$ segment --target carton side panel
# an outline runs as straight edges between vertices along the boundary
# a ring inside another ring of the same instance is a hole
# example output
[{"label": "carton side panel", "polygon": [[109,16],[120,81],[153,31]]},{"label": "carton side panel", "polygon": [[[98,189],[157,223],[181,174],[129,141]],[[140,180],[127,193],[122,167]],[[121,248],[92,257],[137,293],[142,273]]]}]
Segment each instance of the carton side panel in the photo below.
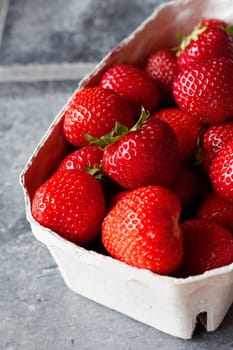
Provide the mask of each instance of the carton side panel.
[{"label": "carton side panel", "polygon": [[62,131],[63,121],[62,117],[59,121],[52,126],[42,142],[35,151],[34,155],[28,164],[24,174],[22,176],[22,181],[27,191],[27,194],[31,200],[35,192],[38,187],[46,180],[51,176],[60,162],[65,156],[69,151],[71,147],[66,140]]}]

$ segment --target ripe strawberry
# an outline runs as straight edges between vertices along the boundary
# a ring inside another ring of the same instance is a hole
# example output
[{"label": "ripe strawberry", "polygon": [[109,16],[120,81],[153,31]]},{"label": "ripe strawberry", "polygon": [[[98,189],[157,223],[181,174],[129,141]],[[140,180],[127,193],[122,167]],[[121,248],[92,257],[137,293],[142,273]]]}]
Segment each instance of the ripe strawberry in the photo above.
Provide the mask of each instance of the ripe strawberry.
[{"label": "ripe strawberry", "polygon": [[153,114],[150,118],[158,118],[166,122],[171,126],[175,133],[177,138],[180,156],[181,160],[185,162],[194,159],[196,155],[198,146],[198,142],[203,132],[203,126],[201,122],[178,108],[166,108],[168,109],[163,109]]},{"label": "ripe strawberry", "polygon": [[182,224],[182,228],[184,237],[184,255],[183,260],[177,275],[180,276],[185,277],[204,273],[205,271],[227,265],[233,262],[233,237],[229,230],[219,225],[208,220],[199,219],[187,220]]},{"label": "ripe strawberry", "polygon": [[197,218],[210,220],[217,223],[218,224],[227,228],[233,233],[233,204],[226,201],[221,198],[213,192],[210,192],[203,202],[201,204],[199,207],[197,215]]},{"label": "ripe strawberry", "polygon": [[144,68],[147,73],[156,83],[159,89],[160,95],[160,104],[165,107],[170,106],[175,104],[173,95],[172,90],[172,86],[174,79],[178,74],[179,70],[177,63],[176,57],[171,51],[167,50],[159,50],[149,56],[147,60]]},{"label": "ripe strawberry", "polygon": [[129,191],[125,190],[124,190],[122,191],[121,191],[117,193],[114,195],[113,196],[111,200],[110,204],[108,208],[108,210],[110,210],[115,206],[117,202],[125,196]]},{"label": "ripe strawberry", "polygon": [[233,203],[233,140],[231,140],[223,146],[223,147],[218,153],[212,162],[210,169],[210,178],[213,185],[214,189],[219,196],[227,201]]},{"label": "ripe strawberry", "polygon": [[177,196],[179,199],[181,203],[183,209],[185,209],[193,207],[196,201],[203,195],[202,182],[202,181],[204,181],[188,168],[184,166],[181,166],[180,170],[173,184],[170,188]]},{"label": "ripe strawberry", "polygon": [[112,89],[129,103],[133,107],[137,114],[140,113],[142,107],[147,110],[151,112],[157,108],[159,101],[159,92],[157,86],[153,80],[148,77],[144,70],[136,66],[127,64],[123,64],[119,65],[116,65],[108,69],[103,75],[100,82],[100,86],[106,89]]},{"label": "ripe strawberry", "polygon": [[177,174],[180,163],[179,159],[177,139],[174,132],[170,126],[162,120],[157,119],[151,120],[149,119],[141,125],[139,129],[135,131],[131,131],[125,135],[118,141],[106,147],[104,151],[102,166],[107,175],[115,181],[121,186],[126,189],[134,189],[141,186],[152,185],[156,184],[167,187],[172,184]]},{"label": "ripe strawberry", "polygon": [[128,104],[119,96],[112,91],[104,89],[100,87],[94,87],[90,88],[86,88],[77,92],[72,99],[64,116],[64,120],[63,131],[68,141],[76,147],[81,147],[89,144],[85,137],[85,134],[89,134],[96,137],[100,137],[113,129],[116,121],[117,121],[128,126],[132,126],[134,121],[134,116]]},{"label": "ripe strawberry", "polygon": [[206,175],[209,175],[210,169],[211,164],[213,160],[213,154],[210,152],[206,151],[202,149],[200,149],[200,160],[202,164],[203,169]]},{"label": "ripe strawberry", "polygon": [[181,48],[178,52],[177,63],[181,69],[187,69],[189,65],[195,63],[199,63],[207,60],[212,59],[219,57],[225,57],[233,60],[233,40],[229,33],[225,29],[215,26],[201,27],[199,26],[193,29],[195,30],[186,38],[185,38],[181,44]]},{"label": "ripe strawberry", "polygon": [[60,164],[57,170],[71,170],[76,169],[85,170],[85,168],[91,169],[100,167],[100,165],[103,155],[103,151],[100,147],[93,145],[89,145],[81,148],[72,152],[66,156]]},{"label": "ripe strawberry", "polygon": [[217,125],[213,125],[208,128],[204,135],[203,140],[203,155],[205,167],[208,172],[209,167],[216,155],[222,148],[226,143],[232,139],[233,139],[233,121],[229,121],[229,122],[222,123]]},{"label": "ripe strawberry", "polygon": [[228,23],[223,20],[216,18],[205,18],[207,19],[203,19],[200,23],[199,27],[211,27],[209,26],[219,27],[225,29],[227,29]]},{"label": "ripe strawberry", "polygon": [[183,254],[183,249],[182,234],[179,223],[180,211],[180,204],[177,196],[167,189],[157,186],[145,186],[129,192],[119,199],[113,208],[107,215],[102,224],[102,238],[103,244],[110,255],[117,259],[135,267],[144,268],[160,274],[167,274],[177,269],[181,262]]},{"label": "ripe strawberry", "polygon": [[180,108],[205,123],[210,124],[222,122],[230,118],[233,114],[233,82],[232,78],[233,74],[233,61],[223,57],[212,59],[207,61],[193,65],[180,73],[174,82],[173,91],[175,99]]},{"label": "ripe strawberry", "polygon": [[97,237],[100,232],[101,223],[104,217],[106,211],[105,206],[105,202],[100,183],[94,177],[83,171],[79,170],[62,170],[53,174],[52,177],[39,187],[33,198],[32,205],[32,216],[42,225],[49,228],[68,240],[83,246],[89,244]]}]

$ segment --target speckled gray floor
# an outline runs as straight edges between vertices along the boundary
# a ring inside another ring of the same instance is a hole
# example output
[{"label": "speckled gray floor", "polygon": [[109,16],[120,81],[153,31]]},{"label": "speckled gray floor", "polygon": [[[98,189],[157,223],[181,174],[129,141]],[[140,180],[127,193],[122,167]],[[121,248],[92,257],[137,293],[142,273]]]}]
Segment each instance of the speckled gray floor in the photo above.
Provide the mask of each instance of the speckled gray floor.
[{"label": "speckled gray floor", "polygon": [[[228,350],[233,349],[233,308],[231,308],[220,328],[212,334],[207,334],[201,327],[197,330],[192,340],[186,341],[172,337],[97,304],[70,291],[65,284],[47,248],[35,240],[25,219],[23,196],[19,183],[19,175],[35,147],[56,114],[76,87],[81,76],[87,68],[86,63],[98,61],[104,54],[143,20],[160,1],[146,0],[142,2],[138,0],[119,1],[115,0],[71,0],[67,1],[57,0],[0,0],[0,38],[2,42],[0,49],[0,108],[0,162],[1,166],[0,189],[0,350],[53,350],[62,349],[95,350],[142,350],[162,350],[209,349]],[[40,69],[44,81],[36,74],[32,74],[28,82],[28,65],[41,64]],[[72,77],[70,69],[78,64],[82,65],[78,75]],[[14,67],[20,71],[20,82],[14,80]],[[63,62],[70,63],[68,74]],[[48,74],[51,64],[55,64],[55,69]],[[60,78],[56,80],[56,69],[60,71]],[[62,75],[67,76],[70,80],[62,80]]]},{"label": "speckled gray floor", "polygon": [[161,1],[157,0],[148,0],[144,2],[137,0],[87,0],[83,1],[71,0],[67,1],[59,0],[38,0],[34,1],[28,0],[11,0],[11,5],[8,12],[0,57],[0,64],[4,64],[20,63],[24,64],[35,62],[46,63],[51,62],[97,61],[104,56],[117,42],[121,40],[133,30]]}]

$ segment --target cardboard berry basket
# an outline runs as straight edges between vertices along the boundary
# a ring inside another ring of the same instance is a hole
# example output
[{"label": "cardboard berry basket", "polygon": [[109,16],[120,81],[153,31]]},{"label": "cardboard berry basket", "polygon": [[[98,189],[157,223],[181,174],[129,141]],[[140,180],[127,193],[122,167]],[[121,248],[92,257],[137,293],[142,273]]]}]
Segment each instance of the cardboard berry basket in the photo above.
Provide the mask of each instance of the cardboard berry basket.
[{"label": "cardboard berry basket", "polygon": [[[31,199],[36,190],[52,173],[68,151],[68,145],[63,135],[62,130],[63,115],[67,105],[65,105],[56,118],[29,160],[21,176],[21,183],[24,189],[26,208],[26,214],[35,237],[46,245],[54,258],[67,285],[75,292],[169,334],[183,338],[191,338],[194,330],[197,318],[203,314],[207,331],[213,331],[219,326],[233,301],[233,264],[209,271],[201,275],[182,279],[158,275],[149,271],[132,267],[95,251],[85,249],[65,240],[55,233],[37,223],[31,215]],[[171,48],[177,45],[176,33],[182,33],[186,34],[204,17],[217,17],[233,23],[233,15],[232,0],[222,0],[220,5],[219,0],[183,0],[171,2],[159,7],[127,38],[116,47],[96,66],[94,70],[81,81],[78,89],[98,84],[100,77],[106,69],[115,64],[124,62],[142,64],[147,56],[153,51],[163,48]]]}]

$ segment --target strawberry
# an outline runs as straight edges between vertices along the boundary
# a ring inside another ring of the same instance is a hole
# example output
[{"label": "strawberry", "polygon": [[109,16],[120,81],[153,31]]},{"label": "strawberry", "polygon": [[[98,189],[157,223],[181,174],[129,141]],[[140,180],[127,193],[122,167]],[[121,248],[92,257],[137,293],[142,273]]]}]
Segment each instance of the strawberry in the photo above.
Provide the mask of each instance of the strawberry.
[{"label": "strawberry", "polygon": [[72,152],[66,156],[60,164],[57,170],[67,170],[80,169],[85,170],[85,168],[89,169],[98,168],[100,167],[100,165],[103,155],[103,151],[100,147],[93,145],[89,145],[81,148]]},{"label": "strawberry", "polygon": [[191,64],[195,63],[199,63],[207,60],[212,59],[219,57],[225,57],[233,60],[233,40],[229,33],[223,28],[215,26],[197,26],[191,34],[182,41],[180,48],[178,52],[177,62],[180,68],[185,70]]},{"label": "strawberry", "polygon": [[158,118],[166,122],[171,126],[175,133],[177,138],[180,156],[181,160],[185,162],[194,159],[196,155],[198,146],[198,142],[203,132],[203,126],[201,122],[178,108],[166,108],[168,109],[163,109],[153,114],[150,118]]},{"label": "strawberry", "polygon": [[206,18],[204,19],[200,22],[199,27],[211,27],[209,26],[219,27],[225,29],[227,29],[228,25],[226,21],[216,18]]},{"label": "strawberry", "polygon": [[48,180],[37,189],[32,201],[32,216],[42,225],[49,228],[68,240],[78,244],[84,246],[92,242],[97,237],[100,232],[101,223],[105,215],[105,202],[100,183],[94,177],[83,171],[79,170],[62,170],[54,173]]},{"label": "strawberry", "polygon": [[233,237],[229,230],[219,225],[208,220],[199,219],[187,220],[181,225],[182,227],[184,239],[184,255],[182,263],[177,274],[179,276],[184,277],[201,274],[209,270],[227,265],[233,262]]},{"label": "strawberry", "polygon": [[177,62],[176,57],[171,51],[167,50],[159,50],[150,55],[147,60],[145,64],[144,68],[147,73],[156,83],[158,87],[160,94],[160,104],[165,107],[169,106],[174,105],[174,99],[172,91],[172,85],[175,77],[178,75],[179,69]]},{"label": "strawberry", "polygon": [[210,220],[217,223],[218,224],[227,228],[233,233],[233,204],[228,202],[224,200],[213,192],[210,192],[206,198],[204,200],[199,207],[197,214],[197,218]]},{"label": "strawberry", "polygon": [[203,169],[207,176],[208,174],[209,176],[210,168],[211,164],[213,160],[213,153],[206,151],[202,149],[200,149],[200,154],[199,152],[200,160],[200,161],[202,165]]},{"label": "strawberry", "polygon": [[134,189],[138,187],[149,185],[154,185],[169,186],[174,180],[177,174],[180,165],[177,140],[174,132],[170,126],[162,120],[156,119],[152,120],[148,119],[141,124],[139,128],[134,128],[120,138],[120,140],[107,146],[104,151],[102,166],[107,175],[115,181],[121,186],[126,189]]},{"label": "strawberry", "polygon": [[125,194],[126,194],[130,191],[124,190],[122,191],[120,191],[114,195],[113,196],[111,200],[110,204],[108,208],[108,210],[110,210],[115,206],[117,202],[125,196]]},{"label": "strawberry", "polygon": [[223,146],[223,147],[218,153],[212,162],[210,169],[210,178],[213,185],[214,189],[219,196],[227,201],[233,203],[233,140],[231,140]]},{"label": "strawberry", "polygon": [[105,248],[111,256],[130,265],[140,268],[148,269],[159,274],[167,274],[177,269],[181,262],[183,254],[183,249],[182,234],[179,223],[180,209],[180,204],[177,196],[167,189],[157,186],[146,186],[130,191],[117,201],[114,207],[107,215],[103,221],[102,226],[102,241]]},{"label": "strawberry", "polygon": [[180,108],[205,123],[212,124],[225,121],[233,115],[233,101],[232,97],[233,93],[233,82],[232,78],[233,74],[233,61],[224,57],[219,57],[221,58],[212,59],[193,65],[180,73],[174,82],[173,91],[175,99]]},{"label": "strawberry", "polygon": [[106,89],[112,89],[129,103],[133,107],[136,114],[140,113],[142,107],[147,110],[151,112],[157,108],[159,101],[159,92],[157,86],[153,80],[148,77],[144,70],[136,66],[128,64],[123,64],[119,65],[116,65],[108,69],[103,75],[100,82],[100,86]]},{"label": "strawberry", "polygon": [[185,166],[181,166],[179,173],[174,182],[170,188],[178,197],[181,203],[183,209],[192,208],[199,197],[203,196],[203,192],[202,185],[203,181],[201,177],[196,175],[196,174],[187,167]]},{"label": "strawberry", "polygon": [[119,96],[112,91],[104,89],[100,87],[93,87],[89,88],[86,88],[77,92],[73,97],[65,113],[64,118],[63,131],[68,141],[76,147],[81,147],[89,144],[85,137],[85,134],[91,134],[92,136],[99,137],[111,131],[114,127],[116,121],[124,124],[130,127],[134,122],[134,116],[128,104]]},{"label": "strawberry", "polygon": [[233,121],[229,121],[229,122],[222,123],[217,125],[214,125],[210,126],[204,134],[203,141],[203,157],[206,170],[208,171],[212,162],[216,155],[222,148],[226,143],[232,139],[233,139]]}]

